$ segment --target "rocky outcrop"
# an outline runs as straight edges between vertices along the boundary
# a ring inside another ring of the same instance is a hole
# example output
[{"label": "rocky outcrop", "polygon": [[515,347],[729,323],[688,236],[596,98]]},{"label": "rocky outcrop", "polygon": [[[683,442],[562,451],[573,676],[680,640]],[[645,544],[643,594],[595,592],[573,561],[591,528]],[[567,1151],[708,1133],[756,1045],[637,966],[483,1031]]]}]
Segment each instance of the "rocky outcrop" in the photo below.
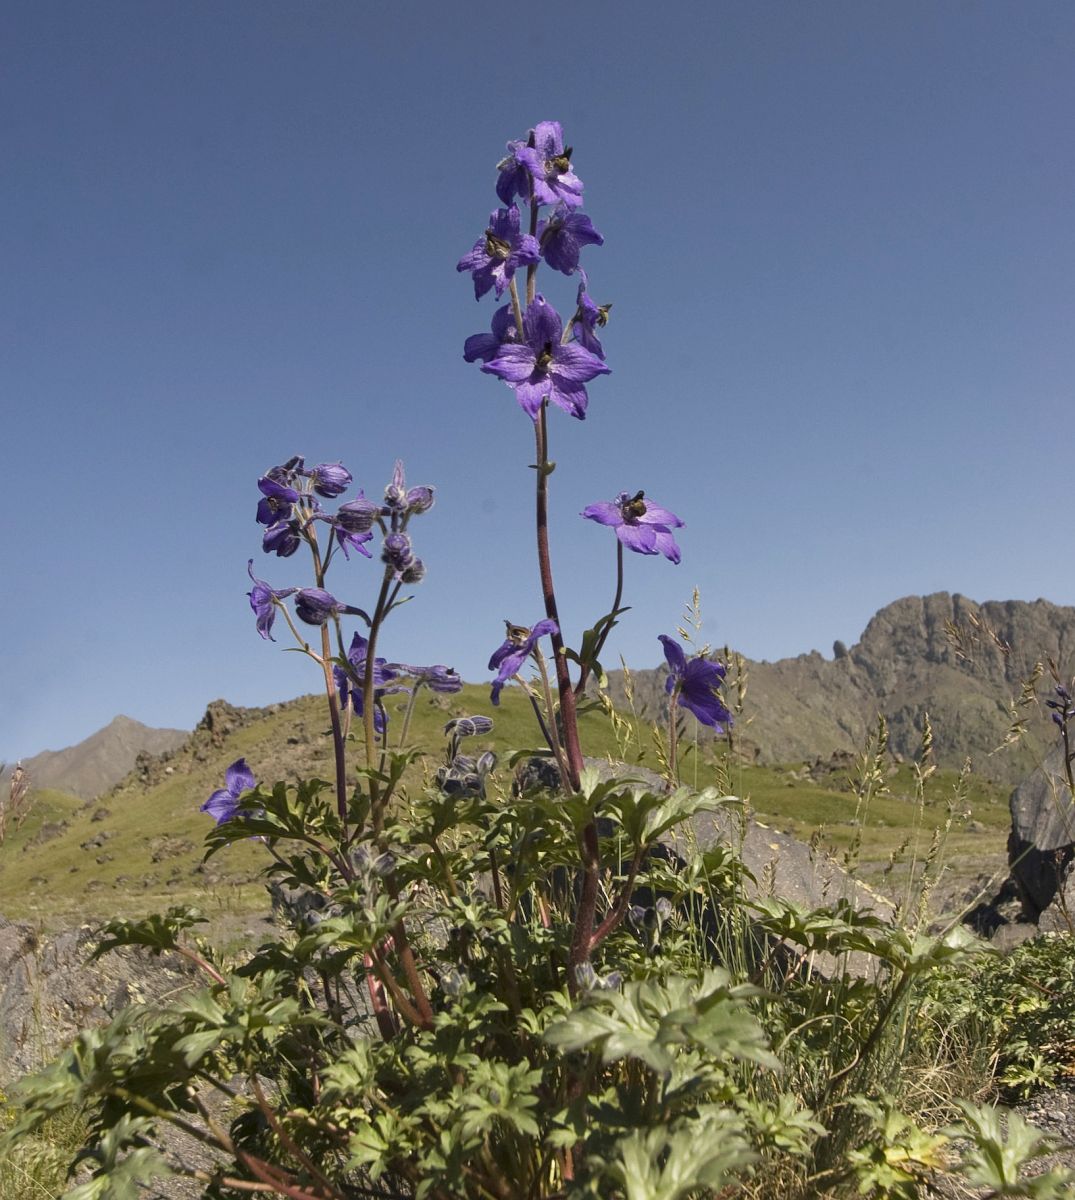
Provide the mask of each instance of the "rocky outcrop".
[{"label": "rocky outcrop", "polygon": [[[904,757],[913,757],[920,748],[923,712],[930,713],[936,760],[957,770],[968,756],[980,775],[1013,785],[1033,768],[1034,756],[1023,747],[995,755],[1010,726],[1008,706],[1038,662],[1051,658],[1066,669],[1075,663],[1075,608],[1057,606],[1044,600],[976,603],[964,596],[942,593],[902,598],[880,610],[869,622],[859,641],[849,649],[838,642],[831,660],[816,652],[774,662],[745,662],[747,682],[743,714],[732,733],[733,744],[748,758],[767,763],[800,761],[838,751],[859,751],[881,712],[888,723],[891,750]],[[663,717],[665,669],[632,673],[636,703],[651,719]],[[626,701],[621,673],[610,673],[613,699]]]},{"label": "rocky outcrop", "polygon": [[95,963],[88,960],[96,942],[89,926],[44,936],[29,924],[9,922],[0,917],[0,1084],[4,1085],[43,1065],[85,1028],[106,1022],[129,1003],[157,998],[192,980],[191,974],[174,963],[141,951],[129,950],[108,954]]}]

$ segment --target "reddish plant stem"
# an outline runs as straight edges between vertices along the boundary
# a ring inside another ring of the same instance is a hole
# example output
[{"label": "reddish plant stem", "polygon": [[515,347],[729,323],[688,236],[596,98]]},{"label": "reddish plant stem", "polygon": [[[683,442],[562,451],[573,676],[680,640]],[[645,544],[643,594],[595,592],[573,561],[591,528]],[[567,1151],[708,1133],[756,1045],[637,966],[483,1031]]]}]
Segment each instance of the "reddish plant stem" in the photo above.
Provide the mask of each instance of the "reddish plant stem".
[{"label": "reddish plant stem", "polygon": [[[577,791],[583,763],[577,724],[576,699],[570,677],[558,612],[548,543],[548,477],[552,469],[548,459],[547,410],[548,402],[544,400],[535,425],[536,449],[536,520],[538,559],[546,616],[556,622],[556,631],[551,635],[563,733],[562,740],[571,789]],[[569,961],[568,984],[573,991],[576,987],[574,968],[588,960],[594,928],[599,887],[600,857],[596,824],[591,821],[585,828],[580,839],[580,854],[582,861],[582,880]]]}]

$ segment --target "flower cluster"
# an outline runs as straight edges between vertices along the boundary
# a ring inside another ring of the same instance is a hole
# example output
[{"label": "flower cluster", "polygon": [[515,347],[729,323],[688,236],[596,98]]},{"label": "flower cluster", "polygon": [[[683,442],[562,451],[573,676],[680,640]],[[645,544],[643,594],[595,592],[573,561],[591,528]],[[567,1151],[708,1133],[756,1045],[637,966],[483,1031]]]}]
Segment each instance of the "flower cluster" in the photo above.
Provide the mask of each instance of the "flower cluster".
[{"label": "flower cluster", "polygon": [[[490,333],[472,335],[464,345],[465,361],[482,361],[481,370],[504,381],[514,391],[518,404],[535,422],[549,402],[578,419],[584,419],[589,399],[585,385],[599,375],[609,373],[595,328],[606,324],[610,305],[598,306],[588,294],[588,278],[579,266],[583,247],[603,245],[603,237],[581,210],[583,185],[571,166],[571,147],[566,147],[559,122],[539,122],[525,139],[508,142],[508,155],[499,163],[496,192],[503,205],[492,213],[485,231],[457,264],[457,271],[470,272],[477,300],[492,290],[498,299],[509,291],[512,303],[495,310]],[[574,312],[566,326],[559,313],[536,289],[536,273],[541,262],[566,276],[582,273]],[[517,198],[529,207],[529,232],[524,233]],[[525,303],[514,276],[523,266],[526,270]]]}]

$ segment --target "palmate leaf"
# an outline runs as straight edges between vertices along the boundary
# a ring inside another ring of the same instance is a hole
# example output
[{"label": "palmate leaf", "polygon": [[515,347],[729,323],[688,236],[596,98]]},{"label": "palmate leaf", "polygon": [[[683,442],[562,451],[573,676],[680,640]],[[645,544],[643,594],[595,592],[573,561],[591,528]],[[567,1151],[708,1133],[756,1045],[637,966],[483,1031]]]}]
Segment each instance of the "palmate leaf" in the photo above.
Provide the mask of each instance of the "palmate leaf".
[{"label": "palmate leaf", "polygon": [[658,794],[637,788],[625,789],[622,780],[614,781],[618,786],[609,789],[603,798],[605,803],[601,813],[616,821],[637,849],[648,849],[663,835],[698,813],[713,812],[728,808],[741,808],[741,802],[737,797],[724,795],[717,789],[712,787],[699,791],[683,785],[669,794]]},{"label": "palmate leaf", "polygon": [[973,1184],[991,1189],[995,1195],[1028,1197],[1034,1200],[1069,1200],[1075,1189],[1075,1172],[1062,1168],[1054,1168],[1042,1174],[1025,1176],[1022,1168],[1031,1160],[1056,1148],[1057,1143],[1026,1122],[1017,1112],[993,1107],[980,1107],[961,1099],[957,1103],[963,1113],[963,1121],[944,1131],[951,1136],[970,1137],[974,1145],[963,1157],[962,1173]]},{"label": "palmate leaf", "polygon": [[710,967],[699,981],[674,975],[663,982],[655,979],[627,982],[622,991],[604,990],[588,992],[580,1005],[565,1017],[552,1023],[544,1035],[547,1042],[562,1049],[598,1052],[606,1064],[625,1057],[639,1060],[656,1073],[665,1076],[671,1075],[679,1047],[691,1046],[706,1052],[714,1061],[748,1061],[776,1069],[780,1065],[769,1049],[766,1034],[745,1003],[748,998],[762,993],[749,985],[732,986],[727,971]]},{"label": "palmate leaf", "polygon": [[703,1188],[718,1190],[733,1181],[737,1172],[751,1163],[756,1157],[748,1142],[742,1118],[730,1110],[708,1107],[696,1118],[682,1122],[674,1132],[661,1128],[634,1131],[619,1140],[614,1157],[604,1172],[621,1186],[627,1200],[678,1200]]}]

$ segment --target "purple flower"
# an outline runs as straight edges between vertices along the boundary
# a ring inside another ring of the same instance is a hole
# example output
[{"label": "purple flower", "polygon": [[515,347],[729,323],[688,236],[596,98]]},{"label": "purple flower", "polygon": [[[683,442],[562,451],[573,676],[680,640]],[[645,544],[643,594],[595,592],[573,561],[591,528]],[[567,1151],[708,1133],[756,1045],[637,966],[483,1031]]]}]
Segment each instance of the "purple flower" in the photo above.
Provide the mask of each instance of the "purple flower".
[{"label": "purple flower", "polygon": [[226,768],[226,787],[214,792],[201,807],[200,811],[209,813],[219,824],[233,819],[239,811],[242,793],[256,788],[256,781],[244,758],[240,758]]},{"label": "purple flower", "polygon": [[457,271],[471,271],[476,299],[480,299],[490,288],[494,288],[497,299],[502,295],[519,267],[536,264],[539,259],[538,243],[532,235],[520,233],[520,211],[514,205],[493,211],[484,235],[475,242],[473,249],[458,262]]},{"label": "purple flower", "polygon": [[692,712],[700,722],[721,732],[732,724],[732,717],[717,694],[726,673],[724,665],[699,657],[687,661],[682,647],[667,635],[659,635],[671,673],[666,682],[666,693],[674,696],[676,703]]},{"label": "purple flower", "polygon": [[536,421],[543,402],[547,399],[578,419],[584,419],[588,400],[584,384],[598,375],[610,373],[610,369],[594,355],[577,343],[561,344],[562,322],[556,310],[539,294],[528,307],[523,319],[525,339],[523,343],[502,345],[496,357],[482,367],[482,371],[500,377],[514,389],[520,406]]},{"label": "purple flower", "polygon": [[301,537],[298,531],[300,525],[294,520],[285,520],[277,523],[267,528],[263,536],[262,547],[265,553],[274,553],[279,557],[289,557],[297,551],[301,543]]},{"label": "purple flower", "polygon": [[313,490],[319,495],[326,498],[333,498],[343,493],[352,482],[353,478],[350,472],[340,463],[331,464],[326,463],[315,466],[307,473],[312,481]]},{"label": "purple flower", "polygon": [[488,664],[488,670],[497,670],[498,674],[491,686],[491,702],[498,706],[500,693],[505,683],[515,675],[532,652],[541,637],[559,632],[557,623],[550,618],[539,622],[532,628],[518,626],[506,621],[507,638],[491,657]]},{"label": "purple flower", "polygon": [[538,224],[538,238],[541,255],[550,267],[570,276],[578,269],[581,250],[584,245],[603,245],[604,238],[593,226],[588,216],[580,211],[573,211],[562,205],[555,210],[551,218],[543,220]]},{"label": "purple flower", "polygon": [[577,309],[573,331],[575,338],[583,347],[604,361],[605,355],[603,348],[596,334],[596,329],[607,324],[611,304],[597,305],[588,294],[588,279],[585,271],[580,269],[581,279],[577,295]]},{"label": "purple flower", "polygon": [[428,666],[418,666],[403,664],[392,664],[393,668],[401,674],[412,677],[416,687],[424,684],[435,692],[443,694],[453,694],[461,690],[463,683],[458,673],[452,668],[439,664]]},{"label": "purple flower", "polygon": [[517,329],[513,313],[510,305],[505,305],[494,312],[491,324],[491,332],[472,335],[466,339],[464,346],[464,359],[468,362],[474,362],[479,358],[486,363],[497,356],[502,344],[517,341]]},{"label": "purple flower", "polygon": [[558,121],[539,122],[531,132],[526,145],[517,146],[513,151],[515,160],[529,169],[533,182],[533,195],[537,203],[553,205],[560,203],[570,207],[579,207],[582,203],[583,182],[572,172],[571,160],[572,148],[564,146],[562,127]]},{"label": "purple flower", "polygon": [[[270,526],[289,519],[292,511],[292,506],[300,500],[299,493],[293,488],[280,483],[267,475],[258,480],[258,487],[263,497],[257,506],[256,519],[259,524]],[[283,468],[273,468],[279,471]]]},{"label": "purple flower", "polygon": [[674,563],[680,563],[680,550],[669,530],[684,526],[683,521],[670,511],[645,499],[644,492],[640,491],[633,495],[622,491],[614,502],[601,502],[588,506],[580,515],[606,526],[613,527],[620,542],[633,551],[644,554],[662,554]]},{"label": "purple flower", "polygon": [[511,205],[516,195],[528,200],[530,193],[530,170],[518,157],[518,152],[526,147],[526,141],[514,140],[507,143],[508,155],[497,164],[498,176],[496,187],[497,195],[505,205]]},{"label": "purple flower", "polygon": [[256,629],[264,639],[272,640],[271,629],[275,618],[276,602],[293,594],[297,591],[295,587],[277,590],[253,575],[252,569],[253,559],[248,560],[248,573],[255,587],[248,593],[250,605],[256,616]]},{"label": "purple flower", "polygon": [[[333,674],[338,691],[341,707],[345,709],[349,702],[359,718],[364,714],[363,689],[366,669],[368,641],[356,632],[346,655],[350,670],[334,665]],[[396,665],[389,666],[384,658],[374,658],[372,681],[376,700],[389,691],[393,692],[400,689],[384,687],[389,682],[397,677]],[[379,706],[375,712],[375,728],[377,732],[385,732],[385,719]]]},{"label": "purple flower", "polygon": [[297,616],[306,623],[317,626],[325,624],[329,620],[348,610],[346,605],[339,602],[329,592],[319,588],[298,589],[295,605]]}]

